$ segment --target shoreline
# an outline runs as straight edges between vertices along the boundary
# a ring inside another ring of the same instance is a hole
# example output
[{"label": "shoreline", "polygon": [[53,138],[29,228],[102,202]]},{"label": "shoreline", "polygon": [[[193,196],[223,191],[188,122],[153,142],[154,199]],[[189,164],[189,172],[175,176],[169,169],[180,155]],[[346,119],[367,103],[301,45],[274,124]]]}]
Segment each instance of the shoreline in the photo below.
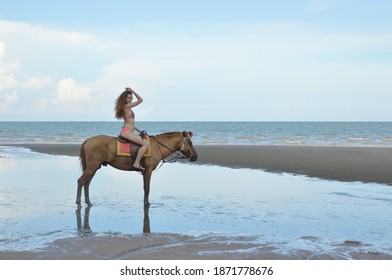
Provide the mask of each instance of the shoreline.
[{"label": "shoreline", "polygon": [[[267,172],[282,173],[286,173],[330,180],[334,180],[346,182],[355,182],[374,183],[392,185],[392,174],[389,169],[392,165],[392,148],[388,147],[363,147],[319,146],[284,146],[250,145],[194,145],[198,154],[198,160],[191,164],[212,165],[233,168],[244,168],[262,170]],[[24,144],[16,143],[0,144],[0,146],[10,146],[27,148],[35,152],[43,153],[52,155],[79,156],[80,143],[59,144],[55,143],[28,143]],[[184,160],[179,162],[188,162]]]},{"label": "shoreline", "polygon": [[[0,260],[130,260],[203,260],[207,261],[226,260],[377,260],[392,260],[392,255],[387,252],[381,252],[367,248],[360,242],[346,240],[336,243],[340,250],[344,249],[345,253],[341,253],[337,250],[333,252],[312,249],[290,248],[290,245],[284,246],[278,242],[258,241],[256,236],[228,236],[204,235],[202,240],[191,235],[171,233],[152,233],[140,235],[111,235],[97,236],[92,233],[87,235],[59,239],[39,249],[22,251],[0,251]],[[305,241],[308,237],[302,237]]]}]

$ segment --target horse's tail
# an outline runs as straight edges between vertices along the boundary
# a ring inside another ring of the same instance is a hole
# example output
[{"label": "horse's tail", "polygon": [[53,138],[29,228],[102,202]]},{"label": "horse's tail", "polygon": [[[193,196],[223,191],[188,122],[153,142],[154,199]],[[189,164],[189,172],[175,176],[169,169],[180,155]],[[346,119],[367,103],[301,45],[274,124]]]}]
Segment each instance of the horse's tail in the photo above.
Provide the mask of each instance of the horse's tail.
[{"label": "horse's tail", "polygon": [[82,144],[80,148],[80,155],[79,157],[81,166],[83,173],[86,169],[86,162],[85,151],[84,147],[87,142],[87,140],[85,140]]}]

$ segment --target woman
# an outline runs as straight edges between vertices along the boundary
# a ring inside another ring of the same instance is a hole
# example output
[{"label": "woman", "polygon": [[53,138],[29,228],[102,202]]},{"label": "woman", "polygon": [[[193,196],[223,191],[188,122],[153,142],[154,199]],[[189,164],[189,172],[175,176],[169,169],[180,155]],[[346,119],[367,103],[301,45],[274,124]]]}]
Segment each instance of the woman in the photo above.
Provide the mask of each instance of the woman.
[{"label": "woman", "polygon": [[[143,133],[135,125],[135,115],[132,108],[142,103],[143,99],[135,91],[128,87],[127,87],[123,93],[118,97],[115,103],[115,117],[118,119],[124,119],[124,125],[122,131],[121,129],[120,135],[134,143],[141,145],[140,149],[139,149],[135,160],[133,166],[137,170],[143,171],[146,169],[142,167],[140,162],[148,147],[148,143],[147,139],[143,139],[138,135],[134,133],[134,129],[140,133]],[[137,100],[132,102],[134,95]]]}]

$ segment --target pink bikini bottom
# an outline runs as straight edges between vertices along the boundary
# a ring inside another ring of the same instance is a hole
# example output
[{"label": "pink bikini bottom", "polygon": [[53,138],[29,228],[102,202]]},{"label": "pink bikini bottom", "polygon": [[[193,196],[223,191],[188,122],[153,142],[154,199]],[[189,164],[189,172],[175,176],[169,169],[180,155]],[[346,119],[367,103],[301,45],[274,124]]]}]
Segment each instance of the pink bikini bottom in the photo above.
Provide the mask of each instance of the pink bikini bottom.
[{"label": "pink bikini bottom", "polygon": [[129,128],[125,127],[121,130],[120,135],[121,135],[128,130],[131,130]]}]

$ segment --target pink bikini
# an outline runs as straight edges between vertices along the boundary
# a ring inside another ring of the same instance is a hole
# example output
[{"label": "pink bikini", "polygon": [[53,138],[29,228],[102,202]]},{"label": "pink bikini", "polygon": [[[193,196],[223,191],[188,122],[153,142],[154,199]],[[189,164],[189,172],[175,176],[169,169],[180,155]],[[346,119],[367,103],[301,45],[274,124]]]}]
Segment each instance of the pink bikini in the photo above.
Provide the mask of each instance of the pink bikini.
[{"label": "pink bikini", "polygon": [[124,115],[123,119],[125,120],[123,121],[129,120],[127,119],[135,118],[135,115],[133,111],[131,109],[131,114],[127,116]]},{"label": "pink bikini", "polygon": [[[123,115],[125,116],[123,117],[124,121],[125,121],[132,118],[134,119],[135,117],[135,115],[133,111],[131,109],[131,113],[127,116]],[[129,128],[125,127],[123,127],[120,133],[120,135],[121,135],[128,130],[130,130]]]}]

